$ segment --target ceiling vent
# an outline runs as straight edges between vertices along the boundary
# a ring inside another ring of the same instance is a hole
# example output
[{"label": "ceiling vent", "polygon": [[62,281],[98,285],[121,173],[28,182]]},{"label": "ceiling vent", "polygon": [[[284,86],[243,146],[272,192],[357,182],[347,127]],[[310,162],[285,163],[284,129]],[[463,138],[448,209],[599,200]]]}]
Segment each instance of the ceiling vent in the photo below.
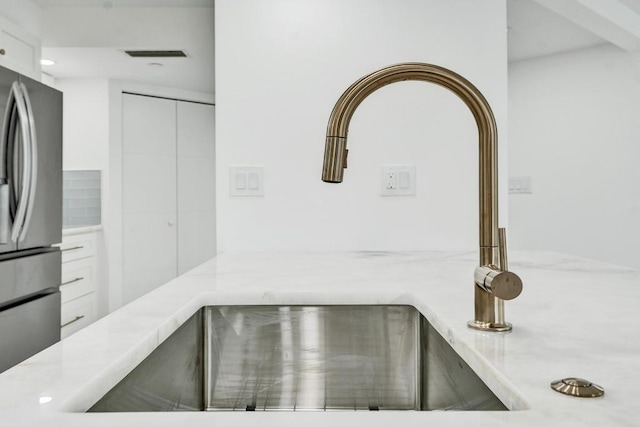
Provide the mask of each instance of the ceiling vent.
[{"label": "ceiling vent", "polygon": [[187,57],[184,51],[180,50],[127,50],[124,52],[131,57],[138,58],[156,58]]}]

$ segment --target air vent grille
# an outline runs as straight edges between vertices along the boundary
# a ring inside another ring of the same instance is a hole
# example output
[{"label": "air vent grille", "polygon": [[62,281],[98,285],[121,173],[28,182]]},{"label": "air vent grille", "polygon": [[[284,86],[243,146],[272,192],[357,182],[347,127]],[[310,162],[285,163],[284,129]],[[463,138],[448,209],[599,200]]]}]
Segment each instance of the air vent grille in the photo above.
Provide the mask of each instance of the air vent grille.
[{"label": "air vent grille", "polygon": [[180,50],[126,50],[125,53],[132,57],[153,58],[181,57],[185,57],[187,56],[184,51]]}]

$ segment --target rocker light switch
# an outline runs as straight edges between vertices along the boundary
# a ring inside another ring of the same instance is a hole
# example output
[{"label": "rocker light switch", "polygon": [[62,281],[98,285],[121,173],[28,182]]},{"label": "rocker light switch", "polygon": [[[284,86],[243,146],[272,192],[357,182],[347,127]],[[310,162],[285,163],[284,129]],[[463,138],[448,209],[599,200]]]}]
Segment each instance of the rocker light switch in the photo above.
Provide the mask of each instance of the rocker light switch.
[{"label": "rocker light switch", "polygon": [[230,167],[230,196],[251,197],[259,197],[264,196],[264,174],[263,167],[246,167]]},{"label": "rocker light switch", "polygon": [[531,177],[527,176],[522,176],[520,177],[509,177],[509,183],[508,194],[532,194]]}]

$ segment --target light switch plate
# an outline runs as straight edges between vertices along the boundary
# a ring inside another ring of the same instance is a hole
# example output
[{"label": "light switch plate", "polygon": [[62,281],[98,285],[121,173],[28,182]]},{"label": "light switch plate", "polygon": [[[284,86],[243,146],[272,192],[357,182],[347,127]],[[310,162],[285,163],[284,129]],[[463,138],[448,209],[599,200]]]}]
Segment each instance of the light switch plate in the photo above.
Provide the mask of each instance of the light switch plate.
[{"label": "light switch plate", "polygon": [[251,197],[259,197],[264,196],[264,167],[232,166],[230,169],[229,181],[230,185],[230,196]]},{"label": "light switch plate", "polygon": [[508,194],[532,194],[531,177],[527,176],[522,176],[520,177],[509,177],[509,183]]},{"label": "light switch plate", "polygon": [[381,196],[414,196],[416,191],[416,178],[415,165],[388,165],[384,166],[381,166]]}]

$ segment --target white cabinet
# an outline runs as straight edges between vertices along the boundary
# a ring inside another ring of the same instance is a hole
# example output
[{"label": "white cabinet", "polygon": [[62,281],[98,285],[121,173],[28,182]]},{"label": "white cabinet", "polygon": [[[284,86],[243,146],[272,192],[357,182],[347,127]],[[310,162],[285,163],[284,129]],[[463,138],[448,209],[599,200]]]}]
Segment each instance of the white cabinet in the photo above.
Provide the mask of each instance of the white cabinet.
[{"label": "white cabinet", "polygon": [[96,253],[97,237],[95,232],[63,236],[63,241],[60,246],[62,253],[62,274],[60,290],[61,294],[61,337],[64,338],[95,321],[97,317],[97,262]]},{"label": "white cabinet", "polygon": [[215,210],[214,107],[210,105],[130,94],[123,94],[123,172],[122,176],[123,234],[123,302],[127,303],[165,283],[215,255]]},{"label": "white cabinet", "polygon": [[25,75],[39,81],[41,80],[40,70],[41,42],[37,37],[30,34],[11,22],[0,16],[0,65]]}]

